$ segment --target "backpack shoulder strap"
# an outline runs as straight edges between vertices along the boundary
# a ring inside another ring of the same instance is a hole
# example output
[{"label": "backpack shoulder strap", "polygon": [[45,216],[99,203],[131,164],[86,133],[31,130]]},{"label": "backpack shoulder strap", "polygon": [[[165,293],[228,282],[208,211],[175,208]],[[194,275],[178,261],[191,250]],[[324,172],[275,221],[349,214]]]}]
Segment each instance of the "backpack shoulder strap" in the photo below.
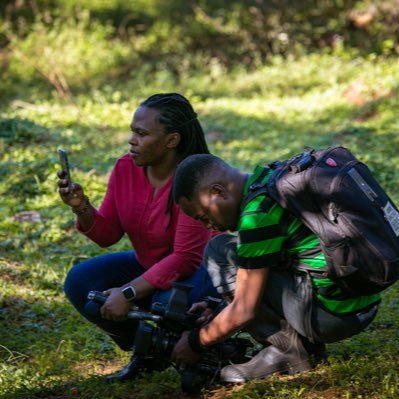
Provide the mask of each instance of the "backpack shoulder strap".
[{"label": "backpack shoulder strap", "polygon": [[260,174],[256,180],[249,186],[247,195],[246,195],[244,199],[244,203],[245,205],[252,201],[253,199],[262,194],[267,194],[268,190],[267,189],[267,182],[268,181],[264,182],[265,177],[266,177],[270,170],[270,168],[269,167],[265,167]]}]

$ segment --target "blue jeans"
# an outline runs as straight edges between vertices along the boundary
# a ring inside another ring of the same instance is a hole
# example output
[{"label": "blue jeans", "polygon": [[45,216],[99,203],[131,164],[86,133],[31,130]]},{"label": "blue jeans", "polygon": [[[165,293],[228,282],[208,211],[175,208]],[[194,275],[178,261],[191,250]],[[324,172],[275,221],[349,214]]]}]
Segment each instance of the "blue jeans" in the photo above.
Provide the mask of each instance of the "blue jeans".
[{"label": "blue jeans", "polygon": [[[100,256],[87,260],[76,265],[69,271],[65,281],[64,288],[67,297],[74,307],[88,320],[102,329],[124,350],[129,350],[133,347],[137,321],[129,319],[122,322],[115,322],[101,318],[99,310],[101,306],[87,299],[88,292],[92,290],[103,291],[110,288],[119,287],[139,276],[145,271],[136,258],[134,250],[125,252],[113,253]],[[206,296],[212,296],[219,297],[205,268],[201,266],[193,275],[180,281],[194,286],[189,295],[189,305],[199,301]],[[165,290],[157,290],[151,297],[136,301],[136,305],[145,310],[150,310],[152,303],[157,302],[167,304],[173,289]]]}]

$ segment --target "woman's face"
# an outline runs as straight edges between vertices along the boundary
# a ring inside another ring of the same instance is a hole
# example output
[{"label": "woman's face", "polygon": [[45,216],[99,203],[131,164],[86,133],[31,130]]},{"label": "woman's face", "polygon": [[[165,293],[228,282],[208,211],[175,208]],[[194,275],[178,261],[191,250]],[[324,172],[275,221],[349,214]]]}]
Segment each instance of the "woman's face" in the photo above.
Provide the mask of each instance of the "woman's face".
[{"label": "woman's face", "polygon": [[130,148],[130,155],[137,166],[154,166],[161,163],[169,152],[175,148],[171,143],[172,134],[167,134],[164,127],[159,121],[159,113],[157,109],[141,106],[136,110],[131,123],[131,135],[129,140]]}]

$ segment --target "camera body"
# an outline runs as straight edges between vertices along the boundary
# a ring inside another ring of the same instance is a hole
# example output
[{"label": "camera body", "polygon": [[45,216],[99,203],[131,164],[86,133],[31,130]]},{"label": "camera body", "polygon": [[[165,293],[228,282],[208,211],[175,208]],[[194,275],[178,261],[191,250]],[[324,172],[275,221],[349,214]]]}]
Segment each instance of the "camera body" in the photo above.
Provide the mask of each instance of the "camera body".
[{"label": "camera body", "polygon": [[[136,305],[129,311],[128,317],[139,321],[136,331],[133,351],[135,356],[142,357],[151,357],[159,359],[163,363],[172,364],[170,359],[174,346],[179,340],[183,332],[197,327],[196,320],[200,316],[187,312],[188,300],[188,294],[192,287],[185,284],[177,282],[173,284],[172,293],[167,304],[157,303],[153,304],[150,312],[141,311]],[[242,337],[237,335],[211,347],[202,355],[200,360],[194,367],[180,371],[182,391],[188,393],[197,393],[204,387],[210,385],[218,380],[221,368],[230,363],[242,363],[248,361],[253,350],[253,344],[249,337]],[[213,309],[215,314],[224,307],[224,302],[218,298],[206,297],[207,305]],[[98,303],[104,303],[107,296],[100,292],[90,291],[87,298]]]}]

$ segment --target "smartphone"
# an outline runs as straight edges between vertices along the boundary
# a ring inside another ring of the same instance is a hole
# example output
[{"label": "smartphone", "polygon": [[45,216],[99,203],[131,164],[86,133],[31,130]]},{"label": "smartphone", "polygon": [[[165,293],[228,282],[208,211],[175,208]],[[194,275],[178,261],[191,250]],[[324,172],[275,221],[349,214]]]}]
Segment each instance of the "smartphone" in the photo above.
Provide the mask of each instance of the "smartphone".
[{"label": "smartphone", "polygon": [[66,173],[65,178],[69,180],[70,183],[71,181],[70,170],[69,166],[68,155],[67,151],[63,149],[58,149],[58,152],[60,161],[61,169]]}]

